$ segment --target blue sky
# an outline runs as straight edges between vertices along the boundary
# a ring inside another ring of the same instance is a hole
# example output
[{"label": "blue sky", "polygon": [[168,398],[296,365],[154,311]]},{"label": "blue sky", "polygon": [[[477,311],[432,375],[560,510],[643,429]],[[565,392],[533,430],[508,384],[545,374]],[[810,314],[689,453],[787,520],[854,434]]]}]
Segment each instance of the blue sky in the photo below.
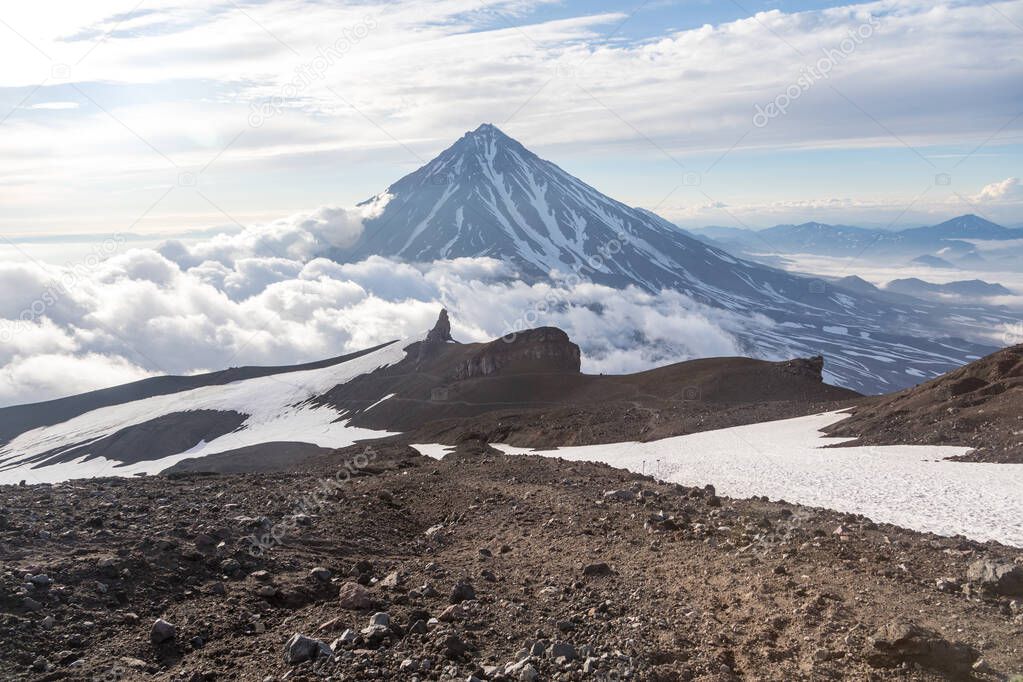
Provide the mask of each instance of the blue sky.
[{"label": "blue sky", "polygon": [[1023,223],[1023,64],[1018,47],[1023,27],[1023,0],[994,2],[891,0],[858,4],[779,2],[475,0],[361,2],[152,0],[146,3],[98,0],[9,8],[0,13],[0,234],[19,235],[127,231],[152,234],[260,222],[325,205],[348,206],[378,192],[484,121],[493,122],[529,147],[617,199],[654,210],[684,226],[719,225],[762,227],[782,222],[820,221],[898,227],[936,222],[969,211],[1009,225]]}]

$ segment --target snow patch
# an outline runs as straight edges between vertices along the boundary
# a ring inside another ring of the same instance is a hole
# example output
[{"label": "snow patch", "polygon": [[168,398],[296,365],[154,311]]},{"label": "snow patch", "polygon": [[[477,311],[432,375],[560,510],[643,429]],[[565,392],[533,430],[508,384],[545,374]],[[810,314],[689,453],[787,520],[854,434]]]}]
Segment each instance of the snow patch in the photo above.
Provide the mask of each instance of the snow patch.
[{"label": "snow patch", "polygon": [[535,451],[503,445],[494,445],[508,454],[536,454],[576,461],[595,461],[687,485],[714,484],[720,494],[738,498],[761,496],[868,516],[875,521],[947,536],[961,535],[980,541],[996,541],[1023,548],[1023,466],[945,461],[947,457],[966,454],[971,448],[944,446],[873,446],[838,448],[822,447],[850,439],[822,437],[819,430],[846,417],[840,413],[828,413],[799,418],[723,429],[643,443],[618,443]]}]

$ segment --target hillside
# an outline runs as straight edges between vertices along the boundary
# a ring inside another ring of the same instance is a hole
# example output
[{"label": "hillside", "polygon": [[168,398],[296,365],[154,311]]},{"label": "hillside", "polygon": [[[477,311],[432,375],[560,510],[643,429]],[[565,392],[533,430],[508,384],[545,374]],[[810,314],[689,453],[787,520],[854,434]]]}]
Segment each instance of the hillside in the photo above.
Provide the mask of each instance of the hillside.
[{"label": "hillside", "polygon": [[829,435],[853,437],[857,439],[848,445],[871,444],[957,444],[970,446],[977,449],[965,458],[970,461],[1010,462],[1023,463],[1023,345],[1016,344],[919,386],[887,396],[867,400],[853,410],[853,416],[827,429]]},{"label": "hillside", "polygon": [[180,463],[215,456],[209,464],[219,470],[266,469],[268,456],[282,470],[322,451],[400,432],[445,442],[497,420],[508,443],[543,446],[645,439],[811,413],[856,397],[857,393],[822,382],[823,358],[772,363],[744,358],[716,358],[680,363],[633,375],[607,376],[580,373],[580,350],[560,329],[530,329],[485,344],[453,342],[446,312],[442,312],[435,328],[419,339],[396,342],[321,363],[281,368],[246,368],[193,377],[153,379],[44,404],[0,409],[0,424],[7,439],[0,448],[0,481],[54,481],[100,475],[156,473]]}]

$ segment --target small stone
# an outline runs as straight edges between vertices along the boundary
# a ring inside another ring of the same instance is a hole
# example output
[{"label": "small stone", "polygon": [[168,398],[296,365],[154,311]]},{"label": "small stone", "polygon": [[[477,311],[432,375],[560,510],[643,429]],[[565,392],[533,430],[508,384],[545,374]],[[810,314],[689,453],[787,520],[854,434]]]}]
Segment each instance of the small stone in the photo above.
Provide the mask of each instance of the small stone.
[{"label": "small stone", "polygon": [[52,615],[48,615],[40,622],[40,626],[45,630],[51,630],[55,624],[55,620]]},{"label": "small stone", "polygon": [[472,585],[467,581],[463,579],[455,583],[450,598],[450,604],[457,604],[463,601],[472,600],[476,600],[476,594]]},{"label": "small stone", "polygon": [[371,626],[381,626],[386,627],[390,625],[390,617],[388,613],[384,612],[377,612],[370,617],[369,624]]},{"label": "small stone", "polygon": [[567,661],[571,661],[575,660],[577,656],[575,648],[570,644],[566,642],[556,642],[551,645],[548,653],[551,659],[564,659]]},{"label": "small stone", "polygon": [[464,619],[465,615],[465,611],[461,604],[454,604],[447,607],[438,618],[439,621],[444,622],[452,622]]},{"label": "small stone", "polygon": [[358,640],[358,635],[353,629],[345,629],[341,634],[331,645],[331,649],[335,652],[344,647],[352,645]]},{"label": "small stone", "polygon": [[329,582],[333,573],[327,568],[318,566],[310,570],[310,577],[321,582]]},{"label": "small stone", "polygon": [[519,672],[518,679],[522,682],[536,682],[540,677],[538,670],[531,664],[526,664]]},{"label": "small stone", "polygon": [[175,638],[176,634],[176,627],[172,624],[161,618],[156,620],[152,626],[150,638],[153,643],[158,645]]},{"label": "small stone", "polygon": [[442,644],[443,652],[446,657],[453,660],[461,658],[468,651],[468,647],[464,641],[456,635],[452,634],[446,637]]},{"label": "small stone", "polygon": [[264,570],[259,570],[249,574],[252,578],[258,581],[263,582],[269,581],[271,576],[268,571]]},{"label": "small stone", "polygon": [[368,590],[357,583],[351,582],[346,582],[341,585],[339,591],[339,604],[341,608],[351,610],[362,610],[370,608],[372,603]]},{"label": "small stone", "polygon": [[31,611],[40,611],[43,607],[42,603],[30,597],[24,597],[22,601],[22,605],[26,610]]},{"label": "small stone", "polygon": [[293,665],[307,661],[312,661],[318,658],[329,658],[333,656],[331,648],[324,642],[296,633],[286,643],[284,649],[284,662]]}]

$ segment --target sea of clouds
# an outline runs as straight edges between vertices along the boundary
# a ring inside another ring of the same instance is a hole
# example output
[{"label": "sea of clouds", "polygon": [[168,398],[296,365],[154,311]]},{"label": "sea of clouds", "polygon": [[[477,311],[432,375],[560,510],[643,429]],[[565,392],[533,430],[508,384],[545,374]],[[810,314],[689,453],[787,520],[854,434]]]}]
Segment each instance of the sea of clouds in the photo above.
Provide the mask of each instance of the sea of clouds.
[{"label": "sea of clouds", "polygon": [[432,327],[442,306],[450,310],[455,338],[463,342],[489,340],[519,329],[547,325],[564,328],[583,350],[585,371],[620,373],[699,356],[743,354],[743,329],[772,323],[702,306],[676,291],[653,295],[635,289],[615,290],[586,281],[528,283],[519,280],[506,264],[489,258],[457,259],[426,264],[400,263],[376,256],[356,263],[337,263],[320,255],[354,241],[373,208],[325,207],[271,223],[197,240],[168,240],[152,248],[133,248],[129,239],[106,238],[86,257],[61,265],[48,265],[30,258],[0,263],[0,405],[40,401],[162,374],[186,374],[250,364],[290,364],[337,356],[394,339],[413,337]]}]

